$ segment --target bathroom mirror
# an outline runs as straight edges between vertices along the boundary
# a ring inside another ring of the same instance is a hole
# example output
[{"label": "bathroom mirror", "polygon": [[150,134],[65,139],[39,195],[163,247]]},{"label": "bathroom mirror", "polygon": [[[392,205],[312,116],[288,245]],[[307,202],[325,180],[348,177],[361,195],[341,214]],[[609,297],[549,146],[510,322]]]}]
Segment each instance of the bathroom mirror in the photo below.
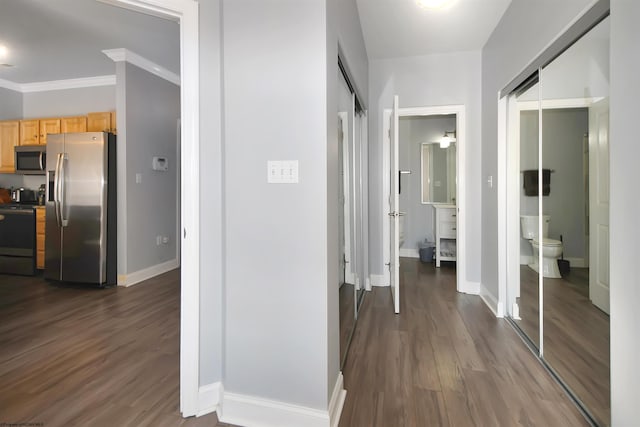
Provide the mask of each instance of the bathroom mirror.
[{"label": "bathroom mirror", "polygon": [[421,191],[423,204],[456,204],[456,146],[455,142],[451,142],[448,147],[443,148],[439,142],[421,143]]}]

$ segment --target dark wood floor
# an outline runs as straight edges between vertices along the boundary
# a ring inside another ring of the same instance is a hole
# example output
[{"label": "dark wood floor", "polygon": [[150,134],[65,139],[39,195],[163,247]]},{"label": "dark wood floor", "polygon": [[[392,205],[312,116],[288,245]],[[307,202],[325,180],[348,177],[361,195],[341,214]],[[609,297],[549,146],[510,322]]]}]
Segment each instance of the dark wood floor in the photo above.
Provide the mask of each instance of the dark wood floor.
[{"label": "dark wood floor", "polygon": [[393,315],[389,288],[375,288],[366,298],[356,328],[344,371],[347,396],[340,424],[344,427],[361,426],[581,426],[588,425],[560,388],[550,377],[505,320],[496,319],[479,297],[456,293],[454,268],[436,268],[431,264],[422,264],[417,260],[403,258],[401,264],[401,315]]},{"label": "dark wood floor", "polygon": [[[588,269],[572,268],[570,273],[559,279],[544,279],[544,358],[553,369],[558,373],[597,420],[600,425],[610,425],[610,335],[609,316],[594,306],[589,299],[588,284]],[[537,274],[527,266],[521,266],[520,326],[529,334],[539,335],[538,318],[539,308]]]},{"label": "dark wood floor", "polygon": [[340,324],[340,355],[341,365],[345,358],[352,332],[356,322],[355,315],[355,286],[344,282],[339,288]]},{"label": "dark wood floor", "polygon": [[39,278],[16,277],[0,275],[0,423],[43,423],[46,427],[67,426],[220,426],[215,414],[197,418],[183,419],[179,412],[179,323],[180,293],[179,274],[176,270],[130,288],[95,289],[60,287],[54,286]]}]

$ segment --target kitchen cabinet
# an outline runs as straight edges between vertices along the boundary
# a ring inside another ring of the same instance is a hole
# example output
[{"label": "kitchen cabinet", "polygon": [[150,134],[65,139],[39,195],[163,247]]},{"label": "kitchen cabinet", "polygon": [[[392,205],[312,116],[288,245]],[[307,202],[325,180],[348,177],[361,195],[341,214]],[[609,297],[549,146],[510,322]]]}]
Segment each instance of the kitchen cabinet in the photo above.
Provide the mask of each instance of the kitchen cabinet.
[{"label": "kitchen cabinet", "polygon": [[76,116],[74,117],[65,117],[61,118],[61,133],[78,132],[87,132],[87,116]]},{"label": "kitchen cabinet", "polygon": [[15,173],[15,156],[14,147],[19,145],[20,138],[19,135],[20,125],[18,120],[11,121],[0,121],[0,173]]},{"label": "kitchen cabinet", "polygon": [[51,118],[49,119],[42,119],[20,120],[20,141],[19,145],[45,145],[48,133],[55,134],[60,133],[60,118]]},{"label": "kitchen cabinet", "polygon": [[454,205],[433,205],[435,212],[436,261],[436,267],[440,267],[441,261],[456,261],[457,218],[457,207]]},{"label": "kitchen cabinet", "polygon": [[37,206],[36,209],[36,268],[40,269],[44,269],[45,261],[45,228],[46,210],[44,206]]},{"label": "kitchen cabinet", "polygon": [[88,113],[87,118],[87,132],[111,132],[115,133],[115,112],[96,112],[92,113]]},{"label": "kitchen cabinet", "polygon": [[113,111],[111,112],[110,113],[111,117],[111,121],[112,133],[117,134],[117,128],[116,113],[117,112]]},{"label": "kitchen cabinet", "polygon": [[20,140],[19,145],[39,145],[39,120],[35,119],[30,120],[20,120]]},{"label": "kitchen cabinet", "polygon": [[39,143],[42,145],[46,144],[47,140],[47,134],[57,134],[61,133],[61,118],[51,118],[47,119],[39,119]]}]

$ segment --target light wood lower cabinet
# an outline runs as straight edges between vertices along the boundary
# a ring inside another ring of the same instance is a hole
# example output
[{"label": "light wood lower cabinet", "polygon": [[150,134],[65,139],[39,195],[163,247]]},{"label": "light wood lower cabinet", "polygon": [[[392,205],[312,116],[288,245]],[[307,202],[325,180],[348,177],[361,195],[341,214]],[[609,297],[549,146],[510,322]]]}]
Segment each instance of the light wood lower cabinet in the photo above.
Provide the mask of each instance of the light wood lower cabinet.
[{"label": "light wood lower cabinet", "polygon": [[45,265],[45,226],[46,210],[44,206],[40,206],[36,208],[36,267],[39,269],[44,269]]}]

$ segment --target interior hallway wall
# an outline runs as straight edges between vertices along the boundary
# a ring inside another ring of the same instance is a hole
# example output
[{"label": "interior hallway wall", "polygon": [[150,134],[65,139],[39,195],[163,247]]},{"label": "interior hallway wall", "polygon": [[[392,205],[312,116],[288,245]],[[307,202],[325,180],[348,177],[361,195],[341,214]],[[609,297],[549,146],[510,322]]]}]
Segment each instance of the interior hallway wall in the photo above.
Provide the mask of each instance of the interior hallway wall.
[{"label": "interior hallway wall", "polygon": [[388,220],[387,214],[382,212],[383,197],[382,192],[383,179],[388,179],[388,173],[382,170],[383,142],[383,110],[392,107],[393,95],[399,95],[400,108],[464,104],[466,109],[466,147],[467,165],[466,169],[467,219],[466,239],[467,243],[467,275],[465,279],[469,282],[480,282],[481,270],[480,260],[481,216],[477,207],[481,205],[481,164],[477,161],[481,156],[480,135],[481,67],[481,58],[480,51],[472,51],[416,57],[370,60],[370,93],[371,101],[369,121],[370,148],[369,155],[369,171],[370,193],[369,205],[370,217],[370,262],[372,275],[382,275],[387,261],[383,260],[382,235],[383,222]]},{"label": "interior hallway wall", "polygon": [[0,120],[14,120],[22,118],[23,102],[23,94],[13,90],[0,87],[0,98],[3,102],[0,102]]},{"label": "interior hallway wall", "polygon": [[114,111],[116,106],[116,87],[113,85],[109,86],[103,86],[25,93],[24,95],[23,118],[42,118],[81,115],[85,115],[90,112]]}]

